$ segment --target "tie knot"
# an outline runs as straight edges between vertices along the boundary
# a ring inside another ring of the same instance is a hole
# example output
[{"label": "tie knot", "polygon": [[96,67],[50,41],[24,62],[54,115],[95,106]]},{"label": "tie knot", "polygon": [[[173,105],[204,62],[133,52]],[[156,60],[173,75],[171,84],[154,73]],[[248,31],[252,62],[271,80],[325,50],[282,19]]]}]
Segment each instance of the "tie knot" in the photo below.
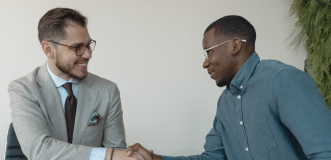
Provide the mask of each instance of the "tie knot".
[{"label": "tie knot", "polygon": [[62,86],[65,88],[69,95],[72,95],[73,94],[72,89],[72,83],[68,83],[70,82],[63,84]]}]

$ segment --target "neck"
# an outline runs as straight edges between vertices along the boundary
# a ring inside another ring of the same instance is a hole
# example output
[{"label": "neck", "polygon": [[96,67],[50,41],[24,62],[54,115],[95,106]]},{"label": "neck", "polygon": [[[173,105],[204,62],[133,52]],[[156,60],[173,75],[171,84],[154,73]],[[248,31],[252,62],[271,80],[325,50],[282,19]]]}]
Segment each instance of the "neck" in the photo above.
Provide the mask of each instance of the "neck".
[{"label": "neck", "polygon": [[255,51],[252,51],[248,52],[239,52],[238,56],[239,55],[235,66],[234,69],[235,73],[237,73],[244,64],[250,57],[254,52]]},{"label": "neck", "polygon": [[56,67],[55,60],[51,59],[48,59],[48,65],[51,71],[57,76],[68,81],[72,78],[73,77],[71,77],[68,75],[62,72]]}]

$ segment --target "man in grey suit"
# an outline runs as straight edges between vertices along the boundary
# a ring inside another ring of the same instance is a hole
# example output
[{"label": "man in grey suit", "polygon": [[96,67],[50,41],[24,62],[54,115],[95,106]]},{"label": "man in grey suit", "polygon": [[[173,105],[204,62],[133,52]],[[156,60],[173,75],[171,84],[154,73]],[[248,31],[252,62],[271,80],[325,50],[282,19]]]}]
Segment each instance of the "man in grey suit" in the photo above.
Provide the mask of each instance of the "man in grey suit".
[{"label": "man in grey suit", "polygon": [[38,35],[42,49],[48,60],[46,64],[35,69],[27,75],[11,82],[8,89],[10,97],[10,104],[12,111],[12,122],[22,149],[23,153],[30,159],[36,160],[41,159],[72,159],[109,160],[112,154],[113,159],[141,159],[141,156],[136,154],[133,158],[125,156],[126,152],[125,132],[123,121],[120,94],[118,89],[115,83],[87,72],[87,66],[97,41],[90,39],[87,27],[87,18],[77,11],[67,8],[56,8],[48,11],[40,20],[38,27]]}]

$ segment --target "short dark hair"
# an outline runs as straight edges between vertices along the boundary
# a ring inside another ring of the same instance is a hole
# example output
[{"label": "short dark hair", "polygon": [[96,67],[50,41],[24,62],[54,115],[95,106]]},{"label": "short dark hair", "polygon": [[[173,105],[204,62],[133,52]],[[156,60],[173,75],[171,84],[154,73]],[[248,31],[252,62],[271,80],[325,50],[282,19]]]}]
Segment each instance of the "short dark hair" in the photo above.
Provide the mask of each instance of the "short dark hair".
[{"label": "short dark hair", "polygon": [[256,37],[256,33],[254,27],[244,18],[240,16],[234,15],[229,15],[221,18],[217,20],[208,26],[205,31],[204,34],[212,29],[215,29],[214,33],[215,37],[222,35],[226,36],[233,37],[237,36],[243,39],[246,39],[248,43],[255,44]]},{"label": "short dark hair", "polygon": [[66,39],[66,34],[64,28],[71,22],[77,24],[82,27],[86,27],[87,23],[87,18],[80,13],[79,11],[68,8],[56,8],[49,10],[40,20],[38,26],[38,37],[41,44],[43,40],[48,40],[59,41],[65,39]]}]

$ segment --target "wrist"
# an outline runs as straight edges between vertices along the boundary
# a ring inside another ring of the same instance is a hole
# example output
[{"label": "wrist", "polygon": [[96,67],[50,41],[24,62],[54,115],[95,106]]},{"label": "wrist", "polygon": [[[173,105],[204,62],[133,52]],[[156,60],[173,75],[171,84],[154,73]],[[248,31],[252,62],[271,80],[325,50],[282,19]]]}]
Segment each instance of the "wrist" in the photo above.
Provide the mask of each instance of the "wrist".
[{"label": "wrist", "polygon": [[110,159],[112,152],[113,149],[111,148],[107,148],[106,155],[105,156],[105,160],[110,160]]},{"label": "wrist", "polygon": [[158,155],[154,154],[152,154],[152,160],[162,160],[162,157]]}]

